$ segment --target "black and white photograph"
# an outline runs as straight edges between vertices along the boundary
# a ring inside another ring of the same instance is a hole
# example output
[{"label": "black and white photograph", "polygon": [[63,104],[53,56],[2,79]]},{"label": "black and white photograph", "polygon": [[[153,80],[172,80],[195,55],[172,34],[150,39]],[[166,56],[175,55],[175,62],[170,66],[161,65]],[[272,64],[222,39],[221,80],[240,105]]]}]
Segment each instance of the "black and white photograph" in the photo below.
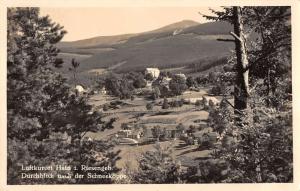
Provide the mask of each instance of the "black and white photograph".
[{"label": "black and white photograph", "polygon": [[94,7],[6,6],[6,73],[6,128],[6,158],[6,185],[45,185],[174,184],[212,185],[219,184],[295,183],[294,122],[298,115],[293,112],[294,87],[292,81],[292,31],[294,27],[292,23],[293,6],[236,6],[231,6],[137,6]]}]

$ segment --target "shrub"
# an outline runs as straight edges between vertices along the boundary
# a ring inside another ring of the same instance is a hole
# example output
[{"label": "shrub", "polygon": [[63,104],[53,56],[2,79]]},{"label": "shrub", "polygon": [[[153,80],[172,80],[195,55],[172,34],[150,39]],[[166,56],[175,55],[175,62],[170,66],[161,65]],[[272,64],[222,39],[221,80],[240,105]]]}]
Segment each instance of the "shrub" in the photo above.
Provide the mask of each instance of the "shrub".
[{"label": "shrub", "polygon": [[176,95],[180,95],[187,89],[186,80],[179,76],[177,76],[175,75],[169,83],[169,87],[172,93],[172,94]]},{"label": "shrub", "polygon": [[165,147],[165,148],[158,144],[154,145],[154,150],[145,152],[142,155],[138,160],[138,170],[136,175],[135,176],[135,180],[139,183],[155,184],[160,183],[180,183],[180,179],[182,170],[180,164],[176,162],[172,156],[173,151],[171,146]]},{"label": "shrub", "polygon": [[153,81],[154,79],[153,75],[151,73],[147,73],[145,76],[145,80],[149,81]]},{"label": "shrub", "polygon": [[167,98],[164,98],[162,106],[162,109],[168,109],[169,108],[169,104]]},{"label": "shrub", "polygon": [[211,88],[213,89],[210,90],[210,94],[217,95],[225,95],[226,93],[226,88],[225,84],[221,83],[217,83],[219,84]]},{"label": "shrub", "polygon": [[174,100],[172,101],[168,104],[172,107],[182,107],[183,105],[183,104],[182,100]]},{"label": "shrub", "polygon": [[103,111],[108,111],[109,107],[108,104],[104,104],[103,107]]},{"label": "shrub", "polygon": [[199,107],[200,105],[201,107],[201,100],[197,100],[195,103],[195,106]]},{"label": "shrub", "polygon": [[148,110],[152,110],[153,108],[153,104],[151,103],[147,103],[146,106],[147,111]]}]

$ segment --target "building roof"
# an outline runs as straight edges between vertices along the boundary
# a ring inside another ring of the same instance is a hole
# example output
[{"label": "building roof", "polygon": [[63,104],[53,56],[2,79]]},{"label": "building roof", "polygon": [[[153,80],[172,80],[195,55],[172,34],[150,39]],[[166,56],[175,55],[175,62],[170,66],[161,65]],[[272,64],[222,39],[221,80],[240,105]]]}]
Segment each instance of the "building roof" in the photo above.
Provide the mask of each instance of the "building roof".
[{"label": "building roof", "polygon": [[146,68],[146,70],[160,70],[157,68]]}]

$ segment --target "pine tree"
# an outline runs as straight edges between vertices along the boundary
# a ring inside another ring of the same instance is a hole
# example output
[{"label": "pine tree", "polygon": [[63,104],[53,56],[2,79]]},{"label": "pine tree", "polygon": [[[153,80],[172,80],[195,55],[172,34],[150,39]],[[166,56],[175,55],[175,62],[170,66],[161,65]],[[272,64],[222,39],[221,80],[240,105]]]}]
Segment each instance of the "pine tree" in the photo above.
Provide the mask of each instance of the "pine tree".
[{"label": "pine tree", "polygon": [[150,184],[165,183],[180,183],[181,181],[182,168],[180,164],[173,159],[172,152],[173,152],[170,146],[164,147],[157,143],[152,151],[148,151],[142,154],[138,161],[138,170],[134,178],[138,183]]},{"label": "pine tree", "polygon": [[[21,165],[53,166],[58,165],[69,165],[74,167],[82,164],[97,165],[102,164],[109,165],[113,168],[112,173],[118,172],[114,162],[118,159],[117,153],[113,152],[113,146],[109,145],[103,146],[102,141],[98,142],[87,140],[84,136],[88,131],[106,129],[99,113],[92,111],[92,106],[88,105],[86,98],[75,95],[62,77],[54,71],[54,67],[58,67],[62,65],[62,60],[56,57],[59,52],[55,44],[61,40],[66,32],[63,27],[51,21],[48,16],[44,17],[39,16],[39,8],[9,8],[7,16],[8,23],[7,60],[7,117],[8,123],[7,127],[8,137],[8,184],[39,184],[62,183],[74,183],[78,182],[75,178],[67,179],[22,179],[21,176]],[[76,172],[73,168],[69,173],[73,174]],[[99,183],[104,182],[100,179],[97,179]],[[56,175],[59,171],[52,171]],[[103,183],[109,183],[109,180]]]},{"label": "pine tree", "polygon": [[[293,175],[292,158],[292,136],[291,109],[285,110],[281,107],[275,107],[264,100],[270,97],[270,90],[277,92],[276,97],[272,96],[272,100],[280,100],[282,106],[290,102],[286,96],[281,97],[279,92],[287,91],[280,85],[287,84],[290,78],[290,71],[288,70],[290,63],[290,26],[289,22],[290,18],[290,7],[225,7],[224,11],[216,12],[216,17],[206,17],[215,20],[227,21],[234,25],[234,33],[231,33],[234,39],[220,39],[218,40],[234,42],[236,45],[236,66],[235,99],[234,106],[224,98],[220,107],[210,111],[210,124],[221,134],[220,139],[224,144],[225,147],[219,148],[216,157],[225,161],[230,169],[227,177],[223,182],[288,182],[292,181]],[[254,30],[259,38],[256,42],[251,41],[251,34]],[[258,78],[264,79],[266,83],[266,88],[257,83]],[[285,66],[286,70],[278,67],[278,62]],[[282,80],[282,83],[273,83],[276,78]],[[233,107],[231,111],[224,104]],[[230,113],[235,110],[235,117]],[[271,73],[276,74],[271,77]],[[266,93],[264,93],[264,89],[267,89]],[[285,55],[282,57],[277,55]],[[240,95],[242,99],[238,99]],[[241,94],[236,94],[240,91]]]}]

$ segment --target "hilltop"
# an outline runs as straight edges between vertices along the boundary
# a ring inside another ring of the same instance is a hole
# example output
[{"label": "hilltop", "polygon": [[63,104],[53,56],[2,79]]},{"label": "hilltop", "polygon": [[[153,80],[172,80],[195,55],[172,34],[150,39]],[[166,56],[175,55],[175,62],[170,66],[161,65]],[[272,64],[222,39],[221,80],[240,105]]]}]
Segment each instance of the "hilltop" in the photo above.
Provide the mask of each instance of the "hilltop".
[{"label": "hilltop", "polygon": [[233,47],[233,43],[221,42],[215,40],[218,38],[230,38],[229,33],[233,29],[230,24],[223,22],[212,22],[200,24],[194,21],[184,20],[154,30],[135,34],[127,34],[112,36],[102,36],[71,42],[61,42],[58,45],[62,52],[61,56],[67,64],[72,57],[81,62],[79,70],[84,73],[98,69],[106,69],[121,73],[135,70],[140,71],[148,67],[171,68],[190,68],[192,66],[197,68],[223,58],[228,55],[230,51]]}]

